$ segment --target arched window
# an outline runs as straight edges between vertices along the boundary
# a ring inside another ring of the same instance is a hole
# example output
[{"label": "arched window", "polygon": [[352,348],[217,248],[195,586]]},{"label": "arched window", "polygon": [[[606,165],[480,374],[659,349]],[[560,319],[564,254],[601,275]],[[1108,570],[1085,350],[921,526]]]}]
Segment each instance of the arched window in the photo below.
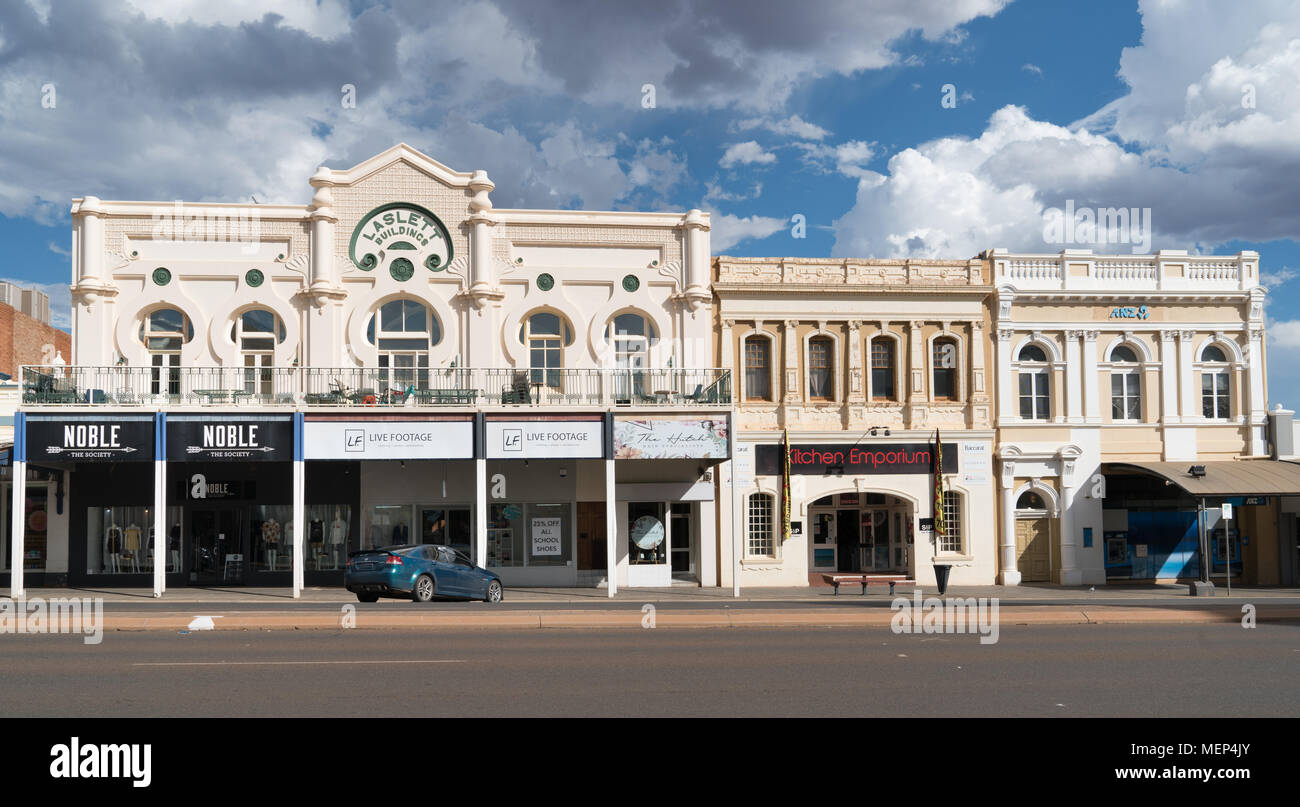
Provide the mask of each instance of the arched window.
[{"label": "arched window", "polygon": [[835,344],[831,338],[825,335],[812,337],[808,344],[808,368],[809,396],[811,400],[829,401],[834,400],[835,394],[834,384]]},{"label": "arched window", "polygon": [[1139,365],[1137,353],[1128,345],[1121,345],[1114,348],[1111,353],[1112,420],[1140,421],[1142,415],[1142,371]]},{"label": "arched window", "polygon": [[139,339],[151,356],[151,394],[180,395],[180,354],[182,346],[193,338],[193,325],[181,311],[173,308],[161,308],[146,314],[139,331]]},{"label": "arched window", "polygon": [[1046,505],[1041,495],[1033,491],[1027,491],[1019,497],[1016,506],[1017,510],[1047,510]]},{"label": "arched window", "polygon": [[1201,363],[1202,399],[1203,417],[1210,419],[1228,419],[1231,415],[1230,390],[1230,369],[1227,357],[1219,346],[1209,345],[1203,349],[1200,359]]},{"label": "arched window", "polygon": [[1050,420],[1050,368],[1045,350],[1039,345],[1030,343],[1022,347],[1017,357],[1020,413],[1020,418],[1028,420]]},{"label": "arched window", "polygon": [[772,361],[772,343],[770,337],[759,335],[749,335],[743,342],[745,399],[753,401],[772,401],[771,377]]},{"label": "arched window", "polygon": [[881,401],[897,401],[895,384],[896,362],[896,345],[894,339],[886,337],[875,337],[870,344],[871,372],[870,376],[871,399]]},{"label": "arched window", "polygon": [[620,369],[642,369],[647,366],[650,347],[657,343],[658,337],[653,322],[648,318],[636,313],[628,312],[614,317],[606,326],[605,339],[612,344],[614,350],[615,366]]},{"label": "arched window", "polygon": [[371,318],[367,327],[366,337],[369,343],[377,347],[380,371],[379,383],[390,389],[404,390],[412,386],[421,389],[428,389],[429,350],[441,342],[440,326],[437,319],[423,302],[411,299],[396,299],[383,304]]},{"label": "arched window", "polygon": [[775,557],[774,510],[774,496],[766,493],[756,493],[749,496],[746,533],[746,555],[750,557]]},{"label": "arched window", "polygon": [[285,325],[274,312],[264,309],[251,309],[240,315],[231,326],[231,338],[240,351],[244,369],[244,388],[246,392],[261,395],[270,395],[273,391],[272,368],[274,364],[274,349],[286,339]]},{"label": "arched window", "polygon": [[563,390],[563,349],[573,343],[573,332],[568,322],[556,313],[540,311],[529,316],[521,326],[519,337],[529,354],[530,379],[533,383],[541,384],[558,391]]},{"label": "arched window", "polygon": [[958,372],[959,366],[957,341],[949,337],[942,337],[934,340],[932,347],[932,399],[952,401],[958,399]]}]

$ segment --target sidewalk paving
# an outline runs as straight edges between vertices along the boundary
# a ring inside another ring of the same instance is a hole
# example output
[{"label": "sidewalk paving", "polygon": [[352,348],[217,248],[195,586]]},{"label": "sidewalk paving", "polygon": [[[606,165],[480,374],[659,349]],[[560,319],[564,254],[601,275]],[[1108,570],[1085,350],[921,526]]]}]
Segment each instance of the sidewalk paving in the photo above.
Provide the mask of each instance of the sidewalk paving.
[{"label": "sidewalk paving", "polygon": [[[605,603],[695,603],[714,606],[731,602],[757,602],[834,603],[844,601],[890,599],[884,586],[872,586],[864,596],[855,585],[843,585],[837,597],[830,587],[745,588],[736,599],[731,588],[684,586],[657,588],[620,589],[612,599],[604,588],[507,588],[506,600],[511,603],[572,603],[599,607]],[[295,601],[290,588],[234,587],[173,587],[156,600],[150,588],[27,588],[27,598],[98,597],[106,602],[156,603],[162,610],[171,604],[209,603],[214,604],[282,604],[357,603],[356,596],[340,587],[306,587]],[[1229,601],[1226,588],[1217,584],[1214,598],[1190,598],[1187,583],[1084,586],[1065,586],[1042,584],[1014,586],[949,586],[946,597],[995,597],[1006,603],[1094,603],[1174,600],[1216,602]],[[1300,599],[1300,587],[1233,586],[1231,600],[1243,602],[1265,599]],[[913,597],[912,586],[897,586],[896,596]],[[937,589],[920,588],[924,597],[937,596]]]}]

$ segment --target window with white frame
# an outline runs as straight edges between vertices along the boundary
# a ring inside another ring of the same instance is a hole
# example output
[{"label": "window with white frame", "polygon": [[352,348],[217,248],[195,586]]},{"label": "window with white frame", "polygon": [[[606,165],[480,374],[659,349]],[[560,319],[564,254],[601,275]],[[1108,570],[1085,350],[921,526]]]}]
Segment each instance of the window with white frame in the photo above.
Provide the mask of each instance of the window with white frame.
[{"label": "window with white frame", "polygon": [[750,557],[775,557],[774,525],[775,521],[775,495],[764,493],[756,493],[749,496],[746,541],[746,555]]},{"label": "window with white frame", "polygon": [[958,342],[950,337],[942,337],[934,340],[932,344],[932,400],[958,400],[959,391],[958,386]]},{"label": "window with white frame", "polygon": [[945,531],[937,550],[942,553],[963,553],[962,514],[962,495],[955,491],[945,491],[943,495],[943,515]]},{"label": "window with white frame", "polygon": [[240,351],[244,372],[244,388],[246,392],[262,395],[269,395],[273,392],[272,368],[274,364],[274,349],[285,339],[286,333],[284,324],[274,312],[264,309],[250,309],[237,317],[231,328],[231,338]]},{"label": "window with white frame", "polygon": [[367,330],[367,340],[378,349],[380,383],[393,390],[404,390],[410,387],[428,389],[429,349],[441,342],[440,326],[437,319],[424,303],[411,299],[399,299],[387,302],[371,317]]},{"label": "window with white frame", "polygon": [[1219,346],[1209,345],[1202,352],[1200,359],[1201,363],[1202,401],[1203,417],[1210,419],[1228,419],[1231,415],[1230,390],[1230,368],[1227,357]]},{"label": "window with white frame", "polygon": [[765,336],[751,335],[744,340],[744,363],[745,399],[755,401],[772,401],[771,382],[771,360],[772,346],[771,339]]},{"label": "window with white frame", "polygon": [[1050,420],[1050,366],[1045,352],[1041,346],[1032,343],[1024,346],[1017,355],[1020,414],[1020,418],[1028,420]]},{"label": "window with white frame", "polygon": [[826,401],[833,400],[835,396],[834,383],[835,343],[829,336],[814,336],[808,342],[808,366],[809,398],[813,400]]},{"label": "window with white frame", "polygon": [[1121,345],[1114,348],[1111,353],[1112,420],[1139,421],[1142,416],[1142,372],[1137,355],[1131,346]]},{"label": "window with white frame", "polygon": [[895,339],[886,337],[875,337],[870,344],[871,373],[870,377],[871,389],[871,399],[879,401],[897,401],[895,385],[896,355]]},{"label": "window with white frame", "polygon": [[519,339],[528,351],[530,381],[558,391],[563,389],[563,349],[573,343],[573,331],[568,321],[555,312],[539,311],[527,317],[520,328]]},{"label": "window with white frame", "polygon": [[182,346],[193,338],[193,325],[181,311],[173,308],[163,308],[152,311],[146,315],[140,326],[139,338],[151,357],[151,394],[180,395],[180,355]]}]

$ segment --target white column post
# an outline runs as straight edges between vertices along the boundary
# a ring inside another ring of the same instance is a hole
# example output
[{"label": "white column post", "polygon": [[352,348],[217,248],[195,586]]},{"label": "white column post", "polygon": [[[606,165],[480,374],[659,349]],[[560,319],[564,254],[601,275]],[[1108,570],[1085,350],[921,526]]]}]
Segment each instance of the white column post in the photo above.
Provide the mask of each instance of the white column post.
[{"label": "white column post", "polygon": [[1061,567],[1058,571],[1057,582],[1066,585],[1076,585],[1083,581],[1076,559],[1077,544],[1075,536],[1075,521],[1074,504],[1076,489],[1072,479],[1067,478],[1067,472],[1063,471],[1061,479],[1060,544]]},{"label": "white column post", "polygon": [[1082,407],[1082,391],[1080,387],[1081,378],[1080,359],[1080,346],[1079,342],[1082,332],[1077,330],[1068,330],[1064,332],[1065,338],[1065,373],[1067,422],[1072,423],[1082,422],[1083,418]]},{"label": "white column post", "polygon": [[606,522],[608,597],[613,598],[617,592],[617,573],[618,559],[617,554],[618,540],[617,517],[615,479],[615,460],[610,458],[605,460],[605,488]]},{"label": "white column post", "polygon": [[1183,421],[1192,418],[1200,419],[1201,411],[1196,399],[1195,375],[1193,370],[1194,356],[1193,357],[1195,331],[1184,330],[1178,332],[1178,367],[1180,414]]},{"label": "white column post", "polygon": [[293,598],[299,598],[304,584],[304,547],[307,541],[304,516],[305,488],[304,414],[297,411],[294,415],[294,446],[292,506],[293,532],[294,536],[291,567]]},{"label": "white column post", "polygon": [[475,546],[476,556],[475,561],[478,565],[486,568],[487,556],[488,512],[486,475],[486,458],[477,458],[475,462],[476,492],[475,519]]},{"label": "white column post", "polygon": [[165,414],[161,413],[154,419],[155,432],[154,491],[153,589],[153,597],[160,598],[165,590],[167,562],[170,556],[168,552],[168,538],[166,482],[165,429]]},{"label": "white column post", "polygon": [[1248,328],[1248,343],[1246,368],[1249,397],[1247,420],[1249,427],[1251,443],[1251,456],[1262,456],[1268,453],[1265,435],[1267,420],[1267,402],[1265,394],[1265,369],[1263,359],[1263,326],[1251,323]]},{"label": "white column post", "polygon": [[17,413],[15,417],[13,459],[11,471],[12,485],[10,516],[11,516],[11,556],[10,560],[11,578],[11,597],[15,600],[25,600],[24,570],[26,475],[27,470],[26,455],[25,413]]},{"label": "white column post", "polygon": [[1002,510],[1001,514],[1000,559],[1000,584],[1009,586],[1019,585],[1023,577],[1017,566],[1016,556],[1014,464],[1003,460],[1001,477],[1001,498]]},{"label": "white column post", "polygon": [[741,537],[743,529],[742,523],[738,520],[739,504],[739,490],[736,477],[736,466],[733,447],[733,459],[728,461],[731,498],[731,570],[733,597],[739,598],[741,589],[740,584],[741,558]]},{"label": "white column post", "polygon": [[1162,393],[1161,398],[1161,420],[1164,425],[1179,423],[1179,370],[1175,346],[1176,332],[1166,330],[1160,332],[1160,372]]},{"label": "white column post", "polygon": [[1014,391],[1015,380],[1011,367],[1011,342],[1014,332],[1008,328],[1000,328],[997,332],[996,362],[997,366],[997,419],[999,423],[1009,422],[1018,417]]},{"label": "white column post", "polygon": [[1099,331],[1095,330],[1083,330],[1083,362],[1082,366],[1083,380],[1082,388],[1083,392],[1084,420],[1088,423],[1101,423],[1101,418],[1097,342]]}]

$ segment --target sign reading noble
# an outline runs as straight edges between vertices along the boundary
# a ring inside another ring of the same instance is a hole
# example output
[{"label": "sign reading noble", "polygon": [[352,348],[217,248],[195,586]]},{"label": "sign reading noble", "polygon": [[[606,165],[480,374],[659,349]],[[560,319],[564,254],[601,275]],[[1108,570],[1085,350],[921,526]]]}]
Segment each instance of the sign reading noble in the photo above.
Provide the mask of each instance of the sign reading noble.
[{"label": "sign reading noble", "polygon": [[486,425],[487,433],[487,454],[489,459],[510,459],[555,458],[560,459],[603,458],[603,420],[563,420],[495,421],[489,420]]},{"label": "sign reading noble", "polygon": [[449,421],[411,420],[377,421],[341,420],[307,420],[304,425],[304,453],[307,460],[413,459],[473,459],[473,422],[468,420]]},{"label": "sign reading noble", "polygon": [[[844,475],[893,474],[931,474],[934,452],[933,444],[858,445],[795,445],[790,448],[790,473],[806,475],[825,475],[833,469],[835,473]],[[782,446],[774,444],[761,444],[756,447],[756,472],[761,475],[779,475],[782,471]],[[945,451],[943,458],[943,473],[954,473],[958,471],[957,451]]]},{"label": "sign reading noble", "polygon": [[154,457],[154,420],[152,416],[131,415],[46,417],[31,416],[27,418],[28,460],[71,461],[152,461]]},{"label": "sign reading noble", "polygon": [[620,418],[615,420],[614,433],[615,459],[711,458],[726,459],[729,455],[727,419],[723,418],[625,419]]},{"label": "sign reading noble", "polygon": [[293,459],[293,430],[291,418],[225,415],[203,416],[174,415],[167,418],[167,459],[171,461],[287,461]]}]

